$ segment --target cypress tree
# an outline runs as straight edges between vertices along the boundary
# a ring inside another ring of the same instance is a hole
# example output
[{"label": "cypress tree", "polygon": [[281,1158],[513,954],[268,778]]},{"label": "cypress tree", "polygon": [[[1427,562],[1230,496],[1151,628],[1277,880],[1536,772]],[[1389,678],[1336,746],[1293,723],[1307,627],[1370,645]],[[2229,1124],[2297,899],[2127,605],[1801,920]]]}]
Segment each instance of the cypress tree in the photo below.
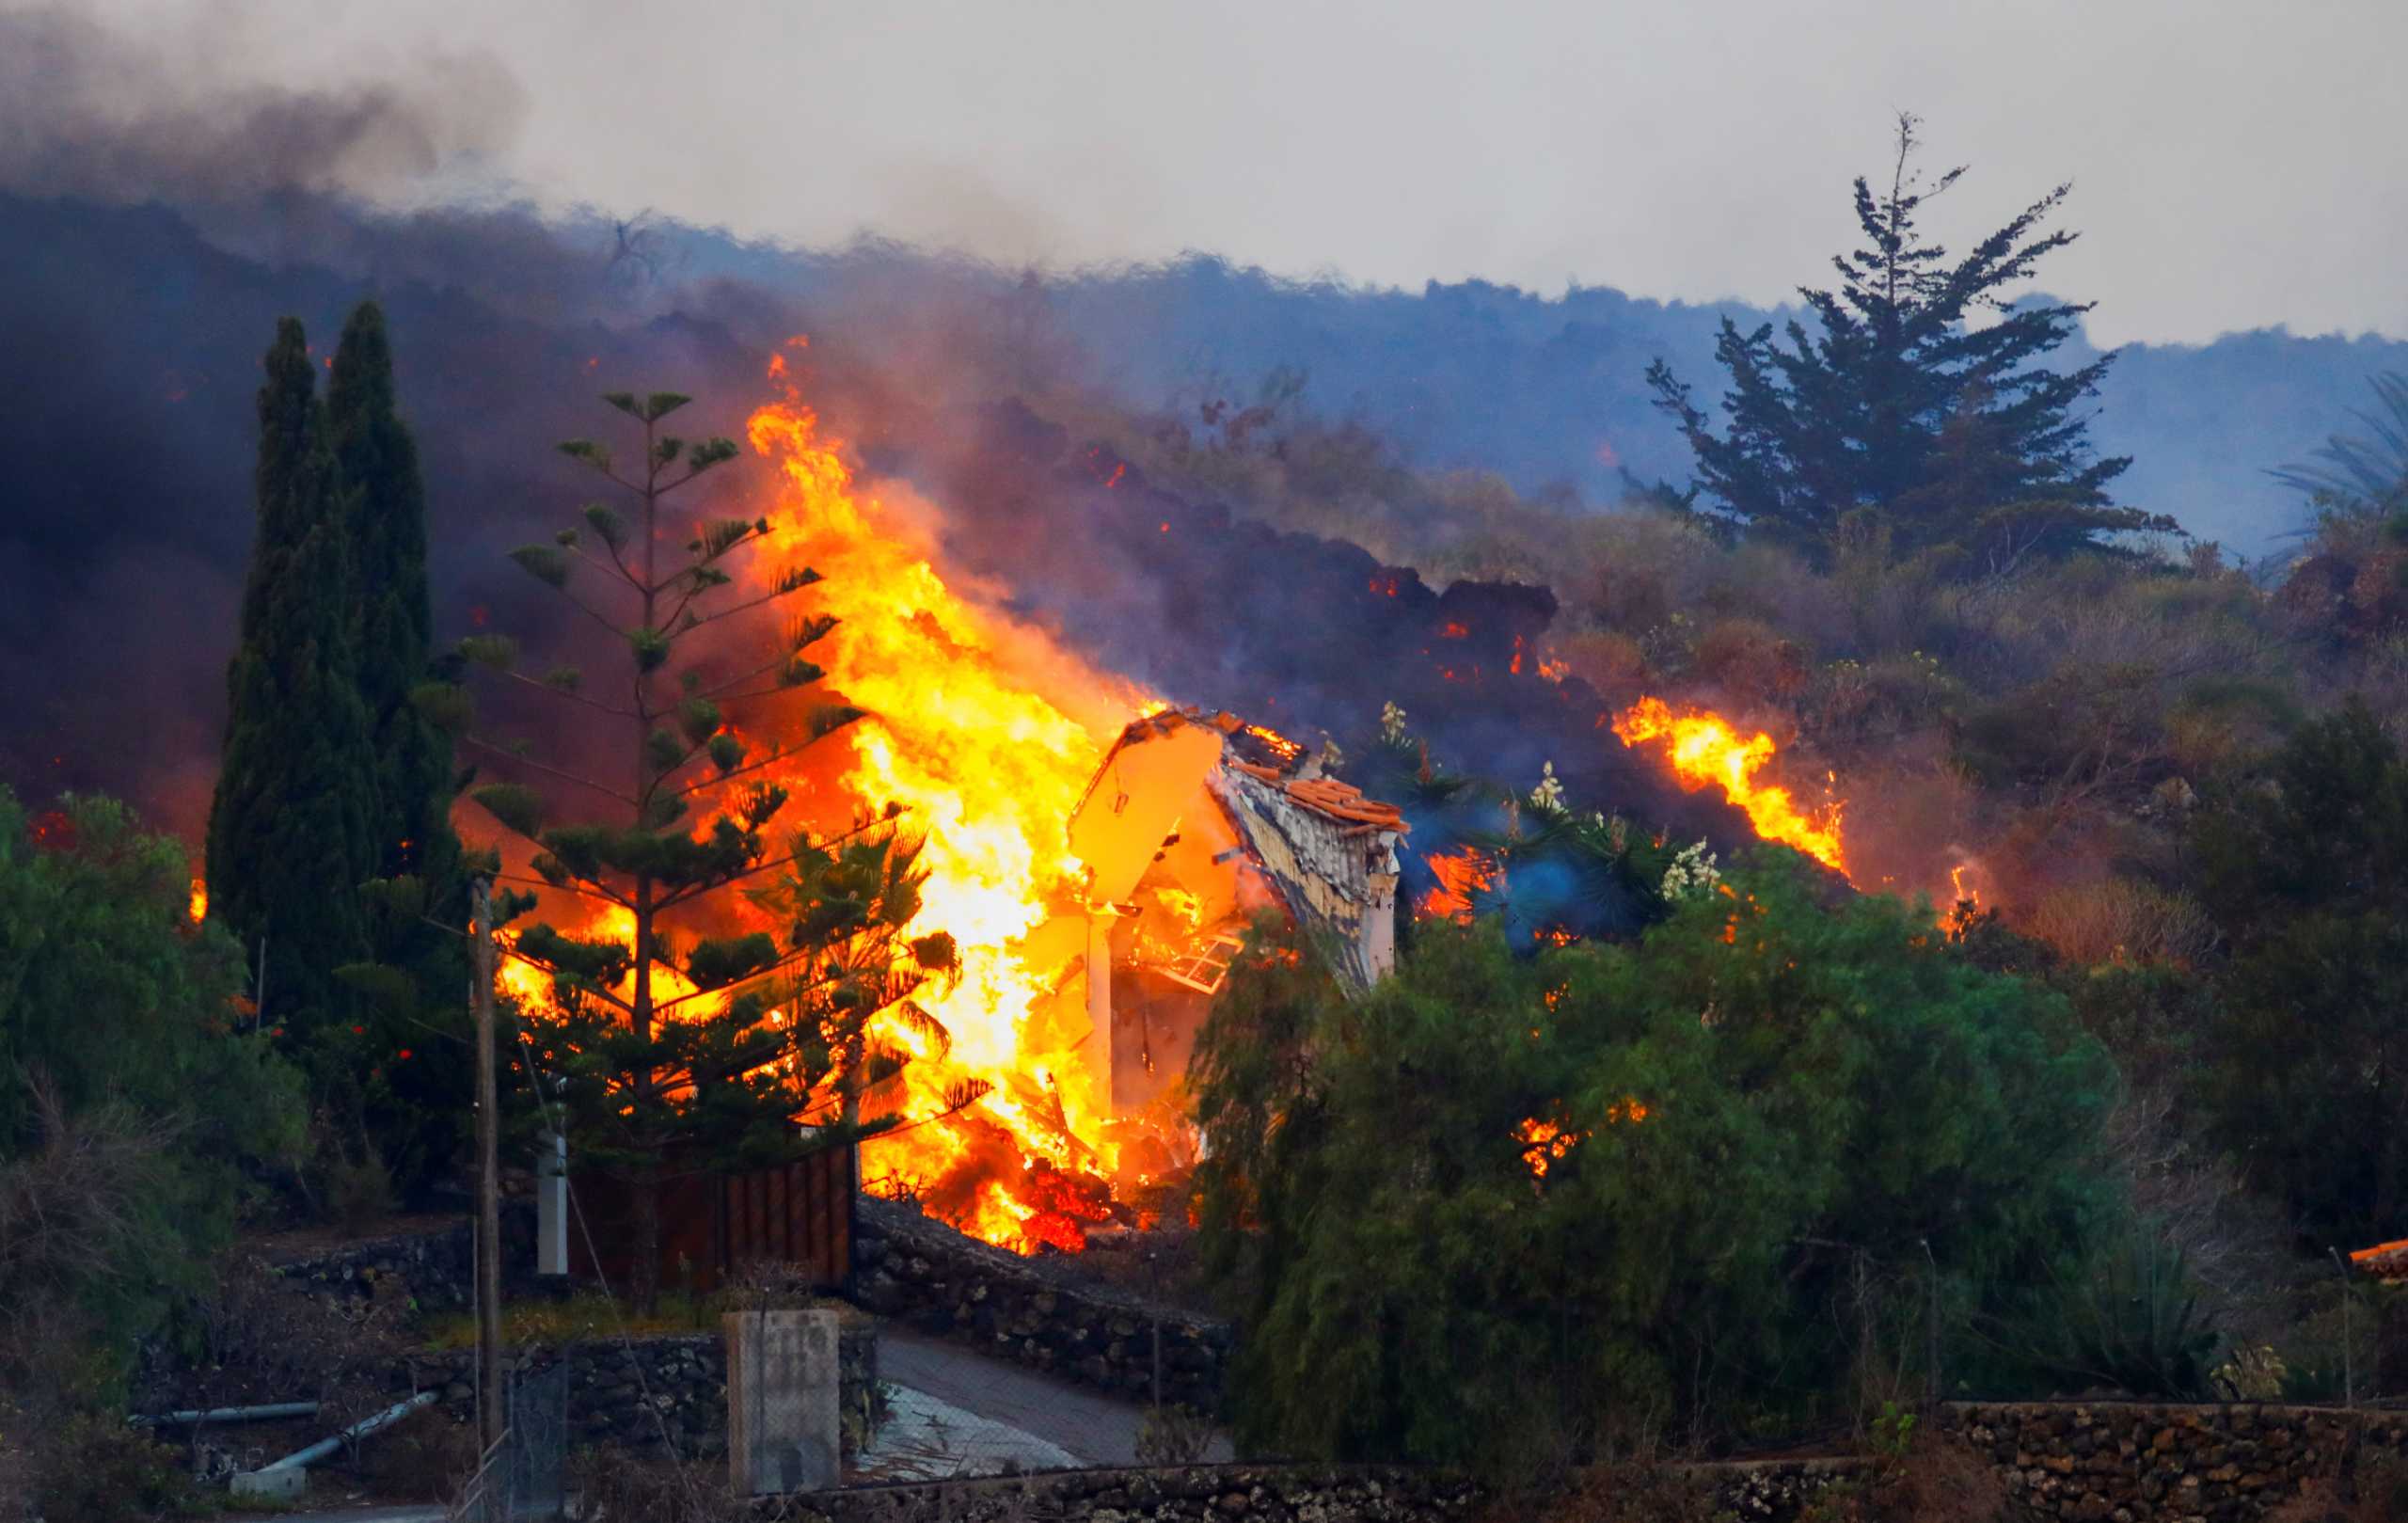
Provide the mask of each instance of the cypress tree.
[{"label": "cypress tree", "polygon": [[341,1088],[356,1100],[359,1129],[404,1196],[442,1178],[463,1143],[474,1052],[461,993],[469,976],[466,944],[440,928],[464,924],[468,914],[461,847],[448,818],[454,787],[450,739],[420,712],[417,691],[433,678],[425,494],[415,441],[398,414],[389,340],[382,308],[369,300],[351,312],[333,359],[327,396],[328,429],[353,531],[358,643],[357,685],[373,755],[367,926],[374,963],[341,969],[348,982],[376,997],[363,1005],[356,1033],[321,1052],[346,1075]]},{"label": "cypress tree", "polygon": [[458,881],[459,847],[448,819],[452,767],[449,741],[418,709],[412,694],[430,678],[431,611],[424,489],[414,439],[397,413],[389,341],[381,307],[368,300],[352,312],[334,356],[327,399],[328,422],[341,480],[351,500],[360,613],[358,684],[374,755],[374,870],[379,878],[413,874],[426,883],[432,903],[447,905]]},{"label": "cypress tree", "polygon": [[258,395],[257,532],[229,679],[229,716],[205,849],[212,912],[250,950],[267,939],[271,967],[263,1011],[269,1023],[304,1039],[347,1020],[356,1002],[334,972],[369,950],[358,886],[371,873],[374,761],[358,680],[356,576],[348,516],[302,325],[286,317],[264,358],[266,379]]}]

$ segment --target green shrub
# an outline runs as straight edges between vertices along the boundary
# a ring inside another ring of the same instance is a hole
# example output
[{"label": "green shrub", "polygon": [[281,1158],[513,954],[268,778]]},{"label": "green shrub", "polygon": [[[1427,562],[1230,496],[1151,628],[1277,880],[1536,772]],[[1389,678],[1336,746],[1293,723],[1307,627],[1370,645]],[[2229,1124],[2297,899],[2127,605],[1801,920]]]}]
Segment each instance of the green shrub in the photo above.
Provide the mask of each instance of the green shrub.
[{"label": "green shrub", "polygon": [[2097,1252],[2063,1270],[2025,1314],[2004,1325],[2008,1351],[2065,1395],[2101,1388],[2142,1398],[2182,1401],[2210,1399],[2221,1336],[2202,1312],[2181,1252],[2147,1223],[2133,1222],[2126,1231],[2102,1243]]},{"label": "green shrub", "polygon": [[1586,943],[1515,958],[1497,926],[1423,927],[1394,976],[1354,1002],[1273,946],[1241,957],[1199,1041],[1189,1077],[1211,1150],[1197,1175],[1206,1246],[1227,1284],[1252,1287],[1231,1394],[1243,1441],[1292,1453],[1474,1465],[1497,1459],[1496,1434],[1541,1435],[1573,1463],[1601,1452],[1612,1420],[1723,1434],[1836,1417],[1863,1341],[1906,1334],[1885,1363],[1920,1362],[1926,1323],[1867,1299],[1866,1287],[1937,1287],[1949,1306],[1995,1307],[2075,1246],[2111,1193],[2092,1160],[2113,1078],[2104,1055],[2046,989],[1967,967],[1911,908],[1869,896],[1827,909],[1786,851],[1772,850],[1628,945]]}]

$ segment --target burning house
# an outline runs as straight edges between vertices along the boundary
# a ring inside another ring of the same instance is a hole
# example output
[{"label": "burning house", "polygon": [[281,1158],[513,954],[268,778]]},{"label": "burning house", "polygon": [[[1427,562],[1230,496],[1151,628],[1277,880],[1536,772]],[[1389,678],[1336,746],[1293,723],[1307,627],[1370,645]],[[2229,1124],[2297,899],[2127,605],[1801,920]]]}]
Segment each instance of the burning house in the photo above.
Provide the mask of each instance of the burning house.
[{"label": "burning house", "polygon": [[[745,576],[806,565],[826,688],[859,718],[816,746],[807,713],[765,703],[732,706],[728,721],[761,759],[750,779],[788,793],[800,826],[832,834],[871,817],[901,820],[925,878],[907,937],[945,935],[958,952],[956,971],[873,1021],[869,1039],[903,1061],[862,1101],[866,1115],[898,1123],[862,1145],[859,1181],[999,1246],[1075,1250],[1110,1224],[1142,1226],[1196,1147],[1178,1088],[1196,1038],[1250,919],[1268,910],[1291,916],[1347,989],[1365,991],[1391,965],[1399,899],[1419,900],[1438,867],[1406,850],[1403,815],[1329,773],[1326,758],[1225,708],[1288,724],[1307,713],[1351,737],[1379,733],[1386,694],[1425,716],[1428,742],[1517,775],[1556,774],[1579,801],[1612,801],[1683,834],[1725,839],[1788,801],[1753,784],[1774,743],[1733,729],[1671,737],[1697,772],[1670,778],[1610,724],[1620,706],[1545,658],[1541,639],[1554,601],[1543,589],[1457,582],[1442,593],[1352,547],[1268,532],[1145,486],[1138,472],[1084,452],[1072,468],[1024,429],[978,452],[992,468],[960,477],[932,470],[928,488],[890,475],[873,491],[808,403],[782,352],[768,369],[781,398],[754,409],[745,432],[764,468],[734,490],[778,552]],[[1221,617],[1237,607],[1315,608],[1310,638],[1270,643],[1272,620]],[[1093,557],[1010,558],[1059,536],[1034,531],[1069,517]],[[772,928],[741,901],[679,935]],[[623,911],[578,906],[586,933],[623,944],[632,931]],[[514,959],[502,976],[522,1003],[551,997],[539,971]],[[1084,559],[1099,585],[1060,582],[1060,561]],[[1821,855],[1837,865],[1836,817]],[[1606,928],[1638,923],[1624,905]]]},{"label": "burning house", "polygon": [[1130,723],[1111,746],[1069,823],[1069,845],[1087,869],[1079,976],[1097,1112],[1111,1118],[1155,1100],[1182,1070],[1207,1003],[1223,982],[1248,917],[1260,909],[1280,906],[1327,951],[1334,974],[1351,990],[1366,990],[1392,964],[1400,844],[1409,828],[1398,810],[1325,773],[1320,757],[1270,730],[1225,714],[1164,708]]},{"label": "burning house", "polygon": [[[1117,1215],[1107,1203],[1177,1167],[1186,1127],[1171,1098],[1198,1032],[1255,914],[1283,911],[1307,932],[1345,988],[1365,991],[1392,966],[1401,844],[1410,828],[1398,810],[1325,773],[1322,757],[1272,731],[1228,714],[1163,706],[1130,722],[1110,745],[1063,827],[1079,869],[1075,890],[1017,946],[1040,992],[1026,1011],[1021,1041],[1066,1059],[1054,1082],[1084,1082],[1085,1095],[1054,1095],[1052,1106],[1065,1158],[913,1150],[887,1179],[961,1227],[1019,1247],[1075,1248]],[[730,1178],[669,1204],[663,1218],[668,1240],[716,1284],[716,1271],[752,1253],[814,1263],[827,1283],[841,1277],[848,1219],[828,1168],[833,1153],[792,1166]],[[597,1266],[563,1245],[553,1256],[581,1271],[626,1266],[607,1254]],[[949,1117],[955,1134],[994,1134],[992,1119]],[[546,1212],[543,1240],[565,1242],[562,1213]],[[626,1206],[604,1188],[600,1209],[615,1229]],[[1005,1103],[1018,1111],[1031,1101],[1006,1085]],[[880,1144],[870,1144],[875,1184]]]}]

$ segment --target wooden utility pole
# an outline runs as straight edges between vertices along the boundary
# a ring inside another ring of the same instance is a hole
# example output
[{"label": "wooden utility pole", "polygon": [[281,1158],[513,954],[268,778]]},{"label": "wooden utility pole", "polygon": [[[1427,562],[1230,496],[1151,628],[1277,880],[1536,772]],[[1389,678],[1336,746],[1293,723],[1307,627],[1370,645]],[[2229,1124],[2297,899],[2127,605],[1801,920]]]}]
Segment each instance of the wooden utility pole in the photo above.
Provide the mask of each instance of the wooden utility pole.
[{"label": "wooden utility pole", "polygon": [[471,998],[476,1028],[476,1115],[479,1154],[479,1216],[475,1245],[478,1325],[480,1449],[488,1455],[503,1436],[506,1415],[501,1377],[499,1195],[498,1166],[499,1118],[494,1002],[495,959],[489,880],[480,876],[471,882],[473,976]]}]

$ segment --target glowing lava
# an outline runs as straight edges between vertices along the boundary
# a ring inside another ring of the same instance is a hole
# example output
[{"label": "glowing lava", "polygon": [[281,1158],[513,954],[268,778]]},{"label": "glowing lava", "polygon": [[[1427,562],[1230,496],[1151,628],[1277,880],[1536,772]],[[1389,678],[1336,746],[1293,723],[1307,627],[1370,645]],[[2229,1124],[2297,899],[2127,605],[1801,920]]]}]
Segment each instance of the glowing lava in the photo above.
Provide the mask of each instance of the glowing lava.
[{"label": "glowing lava", "polygon": [[1757,782],[1757,775],[1776,757],[1776,743],[1763,731],[1745,738],[1727,720],[1703,709],[1677,715],[1660,699],[1645,696],[1613,722],[1614,734],[1628,747],[1660,742],[1680,784],[1691,792],[1719,784],[1729,801],[1746,813],[1759,836],[1791,846],[1845,875],[1847,871],[1841,831],[1841,805],[1835,800],[1818,810],[1803,809],[1786,788]]}]

